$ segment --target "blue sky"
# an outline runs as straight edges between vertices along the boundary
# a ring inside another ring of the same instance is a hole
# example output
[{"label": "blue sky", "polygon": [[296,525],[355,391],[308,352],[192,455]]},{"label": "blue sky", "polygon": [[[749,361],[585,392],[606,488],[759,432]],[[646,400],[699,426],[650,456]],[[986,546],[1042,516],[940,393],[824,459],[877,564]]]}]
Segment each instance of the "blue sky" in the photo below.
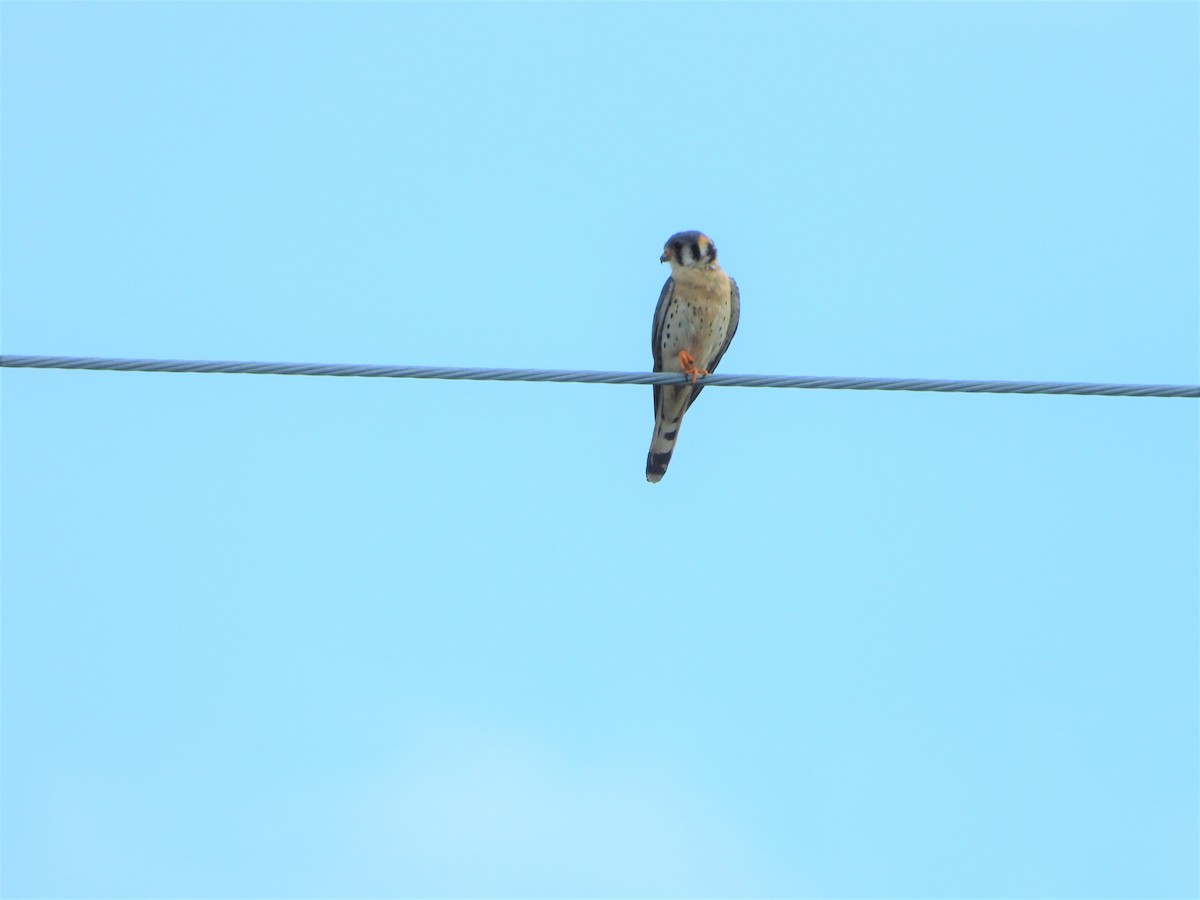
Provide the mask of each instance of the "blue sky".
[{"label": "blue sky", "polygon": [[[1198,403],[1186,400],[710,389],[690,411],[666,480],[646,484],[650,388],[8,370],[3,371],[3,894],[12,897],[483,896],[1186,897],[1198,886]],[[722,372],[1195,383],[1198,379],[1198,6],[1191,4],[3,4],[3,350],[9,353],[646,370],[663,239],[679,229],[704,229],[741,287],[744,312]]]}]

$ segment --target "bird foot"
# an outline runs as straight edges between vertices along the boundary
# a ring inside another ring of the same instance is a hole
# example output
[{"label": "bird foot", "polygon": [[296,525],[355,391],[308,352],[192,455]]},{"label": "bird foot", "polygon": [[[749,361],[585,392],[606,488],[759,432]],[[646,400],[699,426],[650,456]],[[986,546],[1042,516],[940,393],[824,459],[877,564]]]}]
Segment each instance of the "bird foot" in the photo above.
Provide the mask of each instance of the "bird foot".
[{"label": "bird foot", "polygon": [[709,375],[708,371],[696,366],[694,357],[686,350],[679,351],[679,357],[682,373],[690,376],[694,385],[699,375]]}]

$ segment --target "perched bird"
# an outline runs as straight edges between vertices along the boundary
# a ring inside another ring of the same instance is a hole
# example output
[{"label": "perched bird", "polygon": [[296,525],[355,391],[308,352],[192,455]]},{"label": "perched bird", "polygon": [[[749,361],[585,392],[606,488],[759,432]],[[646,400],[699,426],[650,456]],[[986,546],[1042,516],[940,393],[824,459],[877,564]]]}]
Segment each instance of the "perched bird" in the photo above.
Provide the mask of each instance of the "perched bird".
[{"label": "perched bird", "polygon": [[717,250],[712,240],[698,231],[685,231],[671,236],[666,243],[659,262],[670,262],[672,273],[662,289],[655,313],[652,336],[653,371],[683,373],[691,376],[692,385],[654,385],[655,426],[646,465],[646,479],[653,483],[661,480],[670,462],[683,415],[704,388],[695,385],[696,377],[714,372],[739,326],[740,300],[737,284],[717,264]]}]

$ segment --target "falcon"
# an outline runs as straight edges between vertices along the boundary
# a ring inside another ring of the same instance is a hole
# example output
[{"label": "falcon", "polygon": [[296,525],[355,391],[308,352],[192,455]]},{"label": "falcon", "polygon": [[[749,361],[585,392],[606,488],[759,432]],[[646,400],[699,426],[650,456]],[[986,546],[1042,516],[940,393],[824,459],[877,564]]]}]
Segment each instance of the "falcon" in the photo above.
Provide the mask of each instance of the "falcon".
[{"label": "falcon", "polygon": [[646,479],[655,484],[664,476],[672,455],[683,415],[704,388],[696,383],[697,377],[713,373],[728,348],[738,326],[740,311],[740,298],[736,282],[724,272],[718,263],[716,246],[710,238],[697,231],[685,231],[671,236],[666,243],[659,262],[670,262],[672,272],[661,292],[655,312],[652,335],[653,372],[680,372],[691,377],[691,385],[653,385],[655,424],[646,466]]}]

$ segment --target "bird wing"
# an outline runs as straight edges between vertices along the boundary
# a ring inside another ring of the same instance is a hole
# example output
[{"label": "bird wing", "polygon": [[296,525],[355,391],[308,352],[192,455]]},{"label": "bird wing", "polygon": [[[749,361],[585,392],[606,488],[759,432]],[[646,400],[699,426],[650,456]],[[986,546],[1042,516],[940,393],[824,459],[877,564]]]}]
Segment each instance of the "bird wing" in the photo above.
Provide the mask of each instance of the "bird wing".
[{"label": "bird wing", "polygon": [[[674,292],[675,284],[673,277],[668,277],[662,289],[655,311],[652,332],[652,344],[653,372],[663,372],[663,362],[661,354],[661,346],[662,334],[669,304]],[[657,416],[660,401],[661,385],[654,385],[653,390],[655,411]]]},{"label": "bird wing", "polygon": [[733,278],[729,278],[731,295],[730,319],[724,340],[710,362],[705,366],[710,372],[714,371],[730,345],[738,327],[740,316],[740,293],[736,282]]},{"label": "bird wing", "polygon": [[[735,280],[730,276],[730,319],[724,340],[711,359],[702,366],[710,373],[713,373],[730,345],[738,326],[740,317],[740,293]],[[703,388],[703,384],[695,387],[685,409],[695,402]]]}]

